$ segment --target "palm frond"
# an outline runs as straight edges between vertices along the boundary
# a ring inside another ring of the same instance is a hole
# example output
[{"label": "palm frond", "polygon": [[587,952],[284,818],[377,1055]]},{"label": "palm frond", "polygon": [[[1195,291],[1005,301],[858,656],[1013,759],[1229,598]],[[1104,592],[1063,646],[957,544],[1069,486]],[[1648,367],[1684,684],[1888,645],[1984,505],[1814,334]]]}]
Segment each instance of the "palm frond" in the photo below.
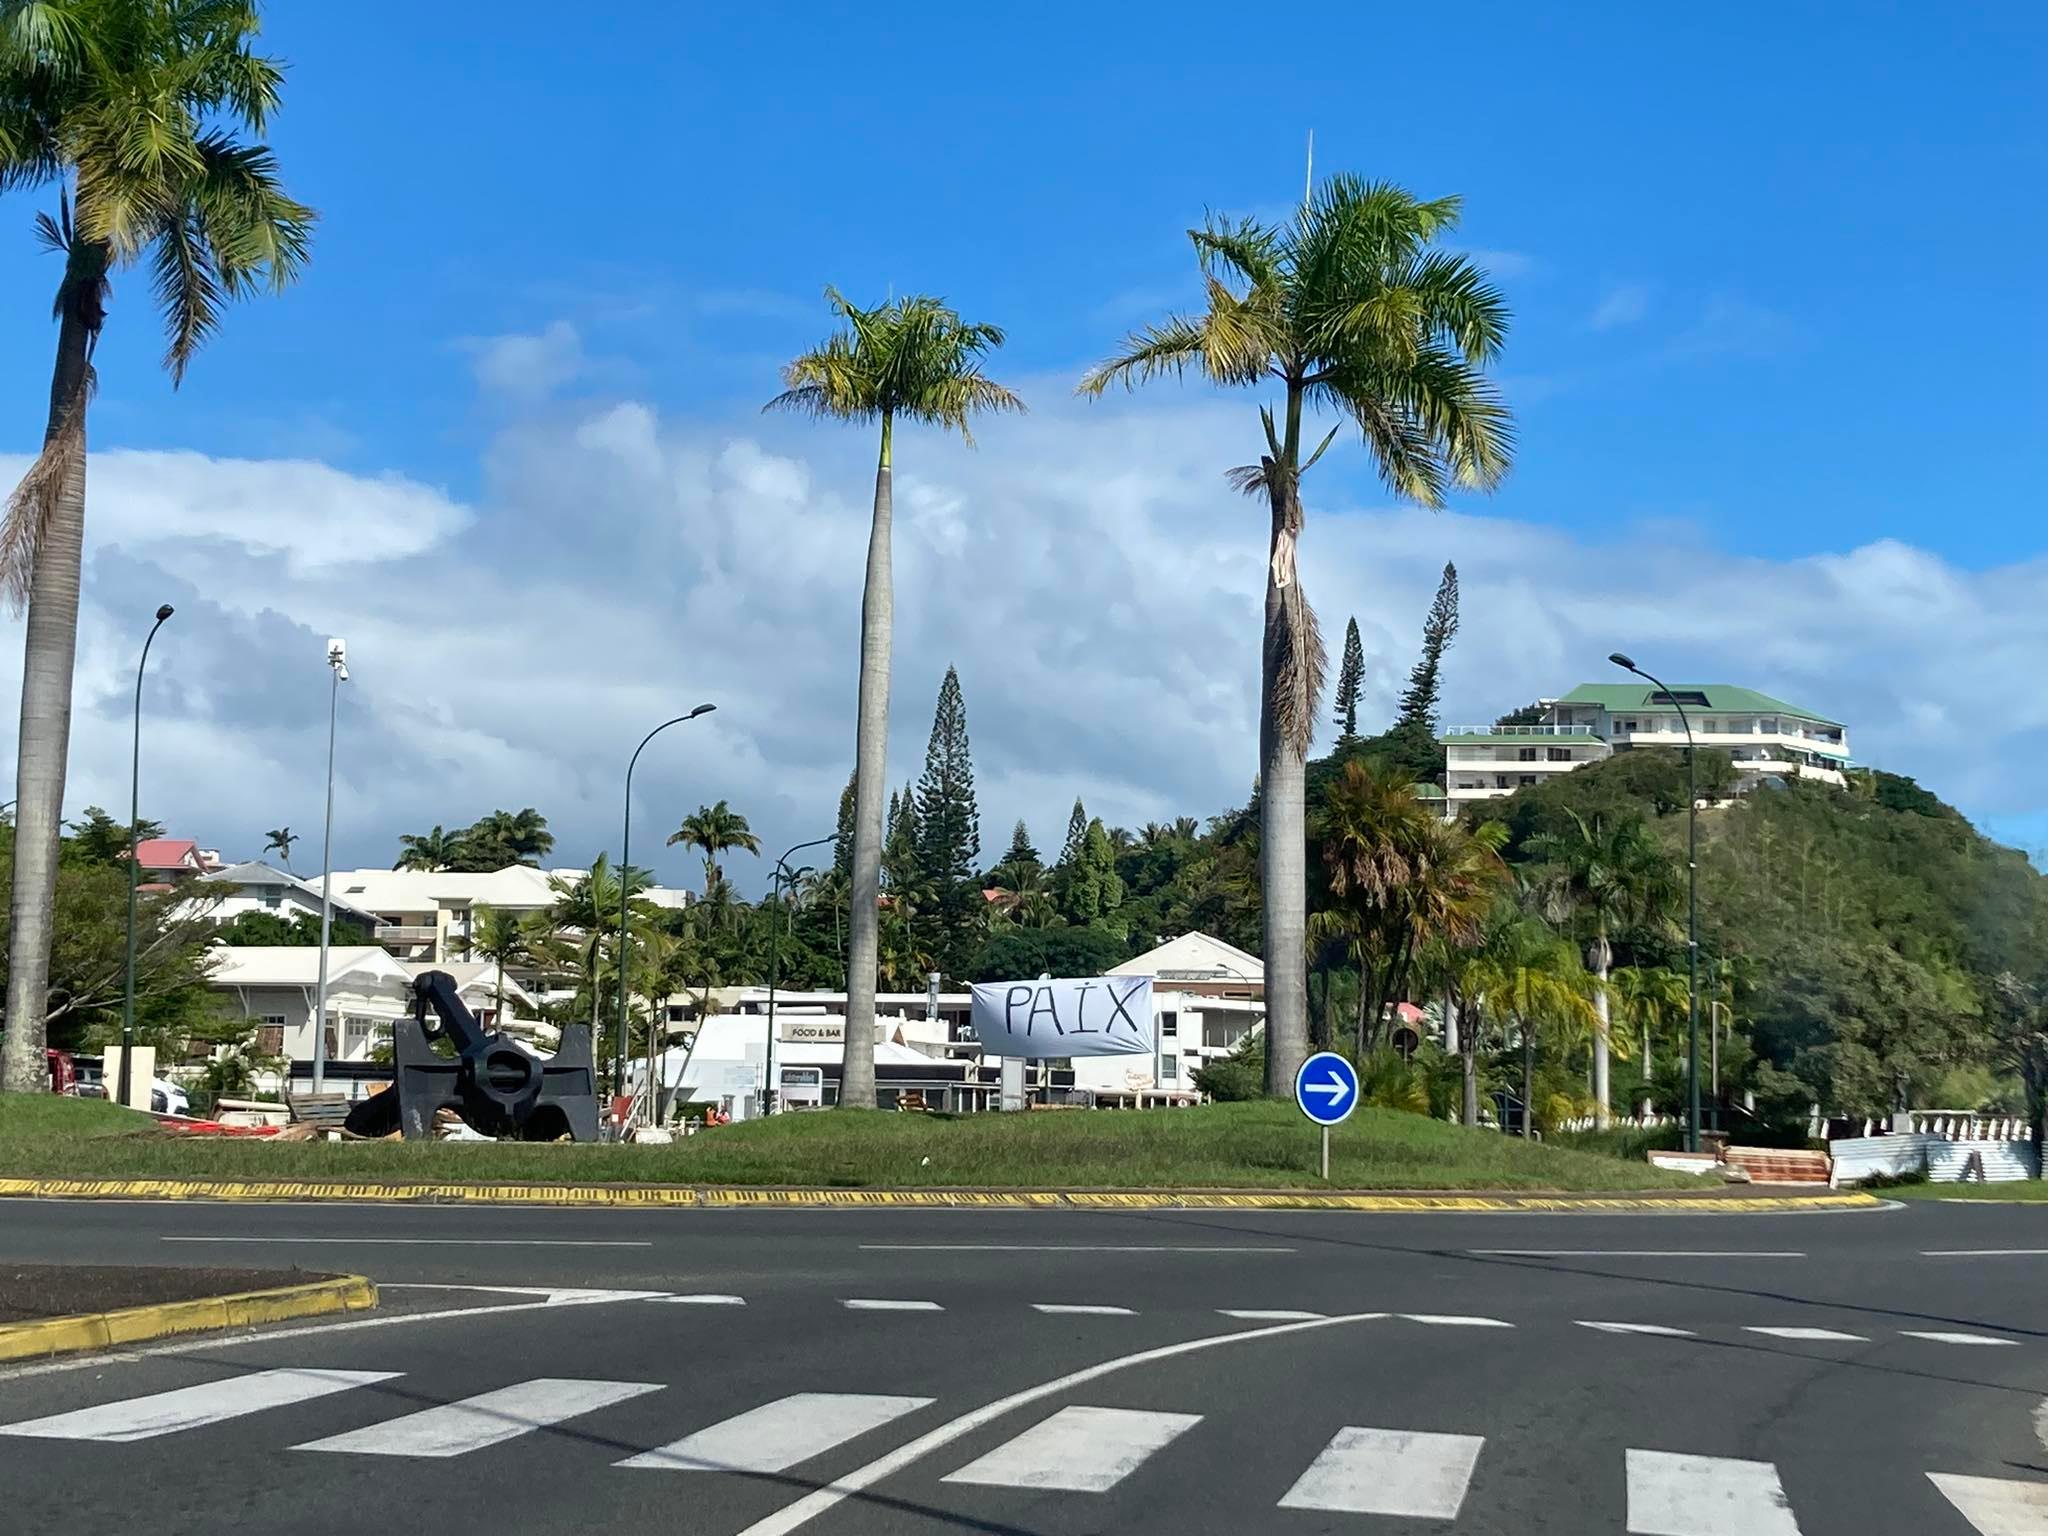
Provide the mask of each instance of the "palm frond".
[{"label": "palm frond", "polygon": [[1130,388],[1164,374],[1181,375],[1189,365],[1201,359],[1205,342],[1204,329],[1199,323],[1182,316],[1172,316],[1160,323],[1129,334],[1119,355],[1087,371],[1077,387],[1077,393],[1099,397],[1115,382]]},{"label": "palm frond", "polygon": [[298,277],[306,262],[317,213],[284,193],[274,155],[266,146],[240,143],[225,133],[204,134],[198,144],[202,168],[189,186],[187,207],[198,216],[199,228],[225,293],[238,298],[260,283],[280,292]]},{"label": "palm frond", "polygon": [[1464,255],[1434,250],[1424,255],[1401,285],[1418,298],[1423,328],[1431,338],[1452,344],[1468,364],[1475,366],[1499,358],[1510,322],[1505,298],[1484,272]]},{"label": "palm frond", "polygon": [[70,409],[7,500],[4,519],[0,519],[0,589],[18,614],[27,604],[40,549],[60,503],[75,474],[82,472],[85,447],[85,408],[91,385],[79,391]]},{"label": "palm frond", "polygon": [[191,359],[219,324],[224,299],[222,283],[196,215],[188,215],[168,222],[153,248],[153,289],[166,321],[167,345],[163,361],[175,387],[181,383]]},{"label": "palm frond", "polygon": [[1204,274],[1212,278],[1219,267],[1229,270],[1254,289],[1277,285],[1283,240],[1280,233],[1250,218],[1233,220],[1212,216],[1204,228],[1187,231]]}]

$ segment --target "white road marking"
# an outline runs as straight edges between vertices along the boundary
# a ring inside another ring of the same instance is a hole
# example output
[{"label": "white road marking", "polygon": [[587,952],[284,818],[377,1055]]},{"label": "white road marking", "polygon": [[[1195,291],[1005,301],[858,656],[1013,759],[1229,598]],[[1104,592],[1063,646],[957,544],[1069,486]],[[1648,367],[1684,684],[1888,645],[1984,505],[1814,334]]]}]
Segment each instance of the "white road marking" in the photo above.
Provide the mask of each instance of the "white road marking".
[{"label": "white road marking", "polygon": [[945,1310],[941,1304],[926,1300],[853,1298],[842,1300],[841,1305],[848,1310],[937,1312]]},{"label": "white road marking", "polygon": [[1928,1474],[1934,1485],[1981,1536],[2048,1536],[2048,1482],[2035,1482],[1936,1473]]},{"label": "white road marking", "polygon": [[420,1290],[473,1292],[516,1295],[541,1298],[549,1305],[574,1305],[636,1300],[671,1300],[668,1292],[635,1290],[410,1282],[379,1282],[379,1290]]},{"label": "white road marking", "polygon": [[1963,1332],[1952,1332],[1901,1330],[1903,1336],[1946,1344],[1976,1346],[2016,1346],[2017,1340]]},{"label": "white road marking", "polygon": [[613,1248],[628,1247],[645,1248],[655,1246],[651,1240],[496,1239],[383,1237],[371,1236],[349,1237],[193,1235],[161,1235],[157,1240],[168,1243],[320,1245],[485,1246],[530,1247]]},{"label": "white road marking", "polygon": [[743,1306],[747,1304],[742,1296],[728,1294],[705,1293],[701,1294],[675,1295],[665,1297],[666,1301],[673,1304],[690,1305]]},{"label": "white road marking", "polygon": [[199,1427],[272,1408],[294,1404],[394,1378],[399,1372],[338,1371],[277,1368],[0,1427],[0,1435],[102,1442],[125,1443]]},{"label": "white road marking", "polygon": [[1504,1328],[1512,1328],[1514,1324],[1498,1319],[1475,1316],[1440,1314],[1398,1314],[1402,1319],[1432,1326]]},{"label": "white road marking", "polygon": [[1135,1316],[1134,1309],[1113,1305],[1066,1304],[1038,1303],[1032,1305],[1032,1310],[1045,1314],[1060,1315],[1114,1316]]},{"label": "white road marking", "polygon": [[1791,1512],[1774,1466],[1770,1463],[1629,1449],[1626,1454],[1628,1532],[1633,1536],[1799,1536],[1799,1527]]},{"label": "white road marking", "polygon": [[1745,1327],[1742,1331],[1785,1340],[1813,1342],[1868,1342],[1866,1336],[1815,1327]]},{"label": "white road marking", "polygon": [[1957,1250],[1922,1250],[1921,1257],[2041,1257],[2048,1256],[2048,1249],[2035,1248],[2031,1249],[1979,1249]]},{"label": "white road marking", "polygon": [[752,1473],[777,1473],[930,1404],[933,1398],[859,1394],[802,1393],[789,1396],[721,1421],[680,1440],[616,1463],[619,1467]]},{"label": "white road marking", "polygon": [[1606,1333],[1683,1338],[1698,1337],[1694,1332],[1679,1328],[1652,1324],[1580,1320],[1575,1325]]},{"label": "white road marking", "polygon": [[945,1478],[946,1483],[1081,1492],[1106,1492],[1158,1451],[1199,1422],[1200,1415],[1070,1405]]},{"label": "white road marking", "polygon": [[661,1389],[658,1384],[613,1381],[539,1378],[409,1414],[386,1422],[301,1444],[297,1450],[418,1458],[450,1458],[492,1446],[587,1413]]},{"label": "white road marking", "polygon": [[1317,1312],[1281,1309],[1218,1309],[1219,1315],[1243,1321],[1275,1322],[1320,1320],[1328,1315]]},{"label": "white road marking", "polygon": [[1342,1428],[1282,1498],[1278,1507],[1442,1520],[1456,1519],[1484,1442],[1483,1437],[1387,1430],[1349,1426]]},{"label": "white road marking", "polygon": [[1546,1249],[1468,1249],[1468,1253],[1477,1256],[1495,1256],[1553,1258],[1585,1257],[1590,1258],[1717,1259],[1773,1259],[1798,1260],[1807,1258],[1807,1253],[1795,1251],[1678,1250],[1568,1250]]},{"label": "white road marking", "polygon": [[1291,1254],[1298,1251],[1294,1247],[1213,1245],[1005,1244],[898,1244],[865,1243],[858,1245],[861,1251],[900,1252],[956,1252],[1037,1253],[1086,1252],[1090,1253],[1255,1254]]},{"label": "white road marking", "polygon": [[1014,1392],[957,1417],[749,1525],[736,1536],[786,1536],[837,1505],[959,1439],[1020,1408],[1068,1392],[1115,1372],[1229,1345],[1280,1337],[1386,1316],[1374,1312],[1283,1324],[1266,1328],[1216,1334],[1118,1356]]}]

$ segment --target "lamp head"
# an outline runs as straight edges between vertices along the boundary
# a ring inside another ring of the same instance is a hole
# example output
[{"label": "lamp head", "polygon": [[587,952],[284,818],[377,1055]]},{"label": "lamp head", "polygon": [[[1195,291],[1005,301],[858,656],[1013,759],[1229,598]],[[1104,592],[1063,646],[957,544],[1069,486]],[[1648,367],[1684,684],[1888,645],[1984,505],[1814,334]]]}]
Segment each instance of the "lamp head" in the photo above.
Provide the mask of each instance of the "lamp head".
[{"label": "lamp head", "polygon": [[1627,670],[1636,671],[1636,665],[1630,657],[1620,652],[1610,653],[1609,662]]},{"label": "lamp head", "polygon": [[175,610],[171,604],[163,604],[158,609],[155,616],[158,623],[162,623],[172,617]]},{"label": "lamp head", "polygon": [[703,703],[694,708],[685,718],[692,719],[714,711],[717,706],[711,703]]}]

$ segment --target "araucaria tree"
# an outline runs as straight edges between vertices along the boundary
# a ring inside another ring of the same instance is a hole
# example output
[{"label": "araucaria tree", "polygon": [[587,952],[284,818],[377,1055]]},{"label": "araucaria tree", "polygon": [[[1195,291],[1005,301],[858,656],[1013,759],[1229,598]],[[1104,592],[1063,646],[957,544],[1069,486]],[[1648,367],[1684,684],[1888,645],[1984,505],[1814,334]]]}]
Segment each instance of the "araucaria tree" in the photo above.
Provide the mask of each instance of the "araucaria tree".
[{"label": "araucaria tree", "polygon": [[42,242],[65,263],[53,310],[59,329],[43,449],[9,499],[0,538],[0,579],[17,608],[26,607],[26,644],[20,712],[5,1047],[0,1087],[27,1091],[41,1086],[61,808],[66,773],[85,512],[87,413],[112,272],[146,260],[168,334],[164,363],[175,385],[218,325],[228,300],[290,284],[305,263],[315,214],[283,191],[270,150],[259,140],[280,100],[281,67],[253,50],[260,6],[247,0],[0,0],[0,191],[56,187],[57,209],[37,216]]},{"label": "araucaria tree", "polygon": [[1089,394],[1195,368],[1215,384],[1277,389],[1279,406],[1261,405],[1266,450],[1257,464],[1231,472],[1240,489],[1265,499],[1270,515],[1260,697],[1260,851],[1267,1027],[1266,1088],[1273,1097],[1288,1094],[1307,1047],[1304,759],[1313,730],[1326,655],[1299,577],[1296,548],[1304,524],[1301,479],[1336,438],[1343,421],[1305,452],[1304,416],[1328,410],[1356,425],[1389,488],[1426,506],[1440,507],[1452,486],[1491,489],[1510,468],[1513,432],[1509,413],[1481,370],[1498,356],[1508,325],[1507,305],[1482,271],[1463,255],[1431,248],[1431,241],[1455,227],[1458,199],[1420,200],[1398,187],[1342,175],[1327,182],[1285,226],[1215,219],[1190,235],[1207,284],[1207,310],[1196,316],[1174,316],[1129,337],[1121,352],[1086,375],[1080,387]]},{"label": "araucaria tree", "polygon": [[919,865],[933,896],[931,951],[938,966],[952,976],[962,975],[979,940],[984,902],[976,876],[980,847],[979,817],[964,704],[956,668],[949,666],[939,690],[926,762],[917,790]]},{"label": "araucaria tree", "polygon": [[965,323],[938,299],[916,295],[863,311],[829,287],[825,296],[846,327],[784,367],[785,390],[766,407],[797,409],[821,418],[879,424],[880,440],[863,598],[856,743],[856,785],[849,921],[846,1043],[840,1103],[848,1107],[874,1107],[873,1043],[879,930],[879,906],[893,610],[891,554],[893,432],[898,419],[956,430],[971,444],[970,418],[989,411],[1022,410],[1019,398],[981,372],[982,356],[1004,341],[998,327]]},{"label": "araucaria tree", "polygon": [[1409,734],[1433,747],[1439,726],[1438,714],[1441,660],[1458,627],[1458,578],[1455,565],[1447,562],[1424,625],[1422,649],[1400,701],[1394,732]]},{"label": "araucaria tree", "polygon": [[1354,616],[1348,620],[1337,685],[1334,719],[1340,730],[1339,744],[1347,744],[1357,739],[1357,711],[1363,680],[1363,659],[1362,644],[1356,620]]}]

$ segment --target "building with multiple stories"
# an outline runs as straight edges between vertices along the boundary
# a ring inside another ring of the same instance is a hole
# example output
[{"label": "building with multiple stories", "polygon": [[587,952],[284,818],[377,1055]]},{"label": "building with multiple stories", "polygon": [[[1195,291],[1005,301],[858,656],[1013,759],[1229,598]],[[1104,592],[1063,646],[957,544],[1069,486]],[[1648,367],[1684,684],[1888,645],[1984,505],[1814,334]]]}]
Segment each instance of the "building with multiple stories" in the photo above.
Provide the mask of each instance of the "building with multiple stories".
[{"label": "building with multiple stories", "polygon": [[1687,738],[1680,716],[1681,706],[1697,745],[1726,750],[1745,788],[1767,777],[1812,779],[1842,787],[1850,760],[1844,724],[1753,690],[1722,684],[1674,684],[1668,691],[1633,682],[1581,685],[1560,698],[1541,701],[1542,718],[1534,723],[1455,730],[1440,737],[1445,753],[1446,815],[1455,815],[1461,805],[1502,796],[1638,746],[1683,747]]}]

